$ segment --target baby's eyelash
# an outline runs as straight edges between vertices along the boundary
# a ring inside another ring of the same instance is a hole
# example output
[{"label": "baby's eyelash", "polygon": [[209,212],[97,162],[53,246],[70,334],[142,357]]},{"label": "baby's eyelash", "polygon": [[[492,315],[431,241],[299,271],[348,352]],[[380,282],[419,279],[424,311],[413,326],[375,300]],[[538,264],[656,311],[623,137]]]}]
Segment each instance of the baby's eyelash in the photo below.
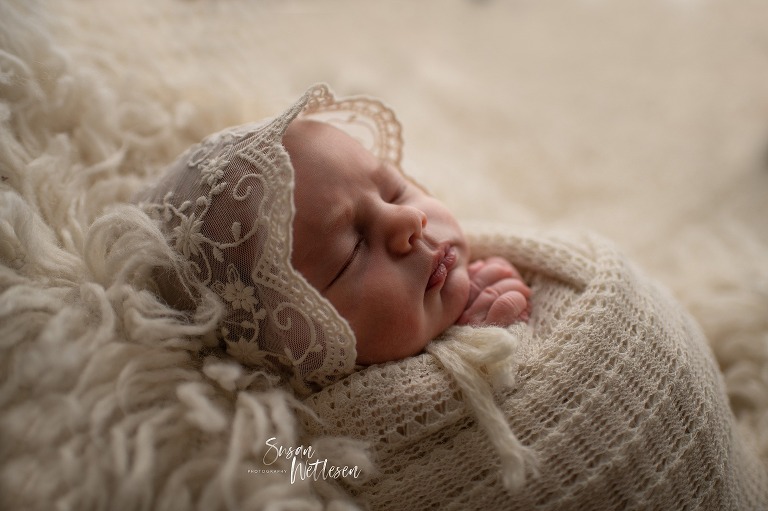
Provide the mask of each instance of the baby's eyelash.
[{"label": "baby's eyelash", "polygon": [[364,238],[360,237],[354,247],[350,255],[344,263],[339,271],[333,279],[328,285],[327,288],[331,287],[346,271],[349,267],[358,253],[360,249]]}]

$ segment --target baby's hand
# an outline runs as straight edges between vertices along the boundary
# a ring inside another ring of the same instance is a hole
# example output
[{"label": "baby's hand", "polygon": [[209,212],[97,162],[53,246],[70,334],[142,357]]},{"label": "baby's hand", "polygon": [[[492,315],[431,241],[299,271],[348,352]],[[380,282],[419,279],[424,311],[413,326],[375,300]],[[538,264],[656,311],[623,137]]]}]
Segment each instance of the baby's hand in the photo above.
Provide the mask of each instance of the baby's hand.
[{"label": "baby's hand", "polygon": [[467,305],[457,324],[461,325],[484,326],[507,326],[517,321],[527,321],[529,313],[529,299],[531,292],[530,288],[525,284],[516,268],[505,259],[498,257],[491,257],[484,260],[478,260],[469,265],[468,270],[470,281],[470,293]]}]

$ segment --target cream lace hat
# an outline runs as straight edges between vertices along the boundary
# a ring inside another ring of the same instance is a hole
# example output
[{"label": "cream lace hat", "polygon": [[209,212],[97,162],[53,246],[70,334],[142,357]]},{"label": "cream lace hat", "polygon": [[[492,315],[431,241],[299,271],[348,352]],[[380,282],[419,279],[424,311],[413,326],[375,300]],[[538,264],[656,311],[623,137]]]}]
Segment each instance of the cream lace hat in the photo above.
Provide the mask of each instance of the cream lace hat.
[{"label": "cream lace hat", "polygon": [[285,375],[297,391],[305,394],[334,382],[354,371],[356,355],[354,335],[349,325],[336,311],[291,265],[294,173],[289,157],[282,145],[282,137],[289,124],[300,115],[334,124],[358,139],[375,155],[399,168],[402,147],[401,128],[392,111],[377,100],[365,97],[353,97],[337,100],[325,85],[315,85],[282,114],[268,121],[229,128],[212,135],[190,148],[168,167],[158,182],[140,195],[137,202],[159,221],[171,244],[189,262],[187,270],[193,277],[216,292],[225,305],[225,313],[216,332],[229,354],[247,365],[267,368]]}]

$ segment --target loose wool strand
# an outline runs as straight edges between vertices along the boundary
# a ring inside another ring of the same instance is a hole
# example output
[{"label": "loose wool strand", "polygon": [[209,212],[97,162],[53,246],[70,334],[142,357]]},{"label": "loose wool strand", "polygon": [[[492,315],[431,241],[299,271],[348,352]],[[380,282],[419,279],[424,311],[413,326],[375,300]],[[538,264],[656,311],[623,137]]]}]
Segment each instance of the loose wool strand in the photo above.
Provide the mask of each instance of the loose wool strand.
[{"label": "loose wool strand", "polygon": [[516,335],[505,329],[499,328],[487,328],[455,327],[450,330],[450,339],[434,342],[427,346],[427,351],[437,358],[455,379],[461,389],[466,403],[473,409],[475,418],[487,435],[499,456],[502,467],[502,479],[505,487],[510,491],[519,489],[524,486],[527,472],[536,472],[536,457],[533,451],[522,445],[510,427],[503,413],[495,403],[492,388],[484,374],[486,371],[496,386],[513,384],[515,367],[512,358],[517,348],[523,328],[514,328]]}]

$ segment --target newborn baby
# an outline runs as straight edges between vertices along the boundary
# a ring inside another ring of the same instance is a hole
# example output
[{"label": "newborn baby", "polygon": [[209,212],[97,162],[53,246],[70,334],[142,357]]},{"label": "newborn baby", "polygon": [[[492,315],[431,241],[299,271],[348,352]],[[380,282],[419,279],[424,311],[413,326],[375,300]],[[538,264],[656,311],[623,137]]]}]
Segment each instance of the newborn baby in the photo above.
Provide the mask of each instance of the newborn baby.
[{"label": "newborn baby", "polygon": [[452,325],[503,326],[528,319],[530,290],[510,262],[497,256],[471,262],[470,247],[455,218],[443,204],[402,173],[400,166],[400,132],[394,114],[380,102],[362,97],[337,101],[325,86],[315,86],[283,114],[269,121],[230,128],[212,135],[182,154],[156,183],[136,198],[159,223],[184,261],[185,273],[175,278],[163,273],[158,279],[162,294],[172,303],[194,303],[194,286],[201,283],[215,292],[226,307],[217,334],[228,354],[249,365],[265,368],[286,377],[300,394],[311,392],[353,372],[356,366],[399,360],[420,353],[428,343]]},{"label": "newborn baby", "polygon": [[[768,474],[738,433],[716,363],[698,327],[672,297],[641,272],[610,243],[591,235],[556,236],[468,229],[472,248],[447,208],[400,172],[402,136],[393,112],[378,101],[363,97],[336,99],[325,86],[315,86],[279,116],[269,121],[227,129],[188,149],[137,200],[155,217],[178,256],[157,276],[158,290],[171,304],[195,304],[214,293],[222,307],[215,340],[233,358],[282,377],[302,400],[304,430],[312,437],[344,437],[365,441],[375,452],[378,474],[347,489],[370,509],[593,509],[767,509]],[[524,271],[534,295],[510,261]],[[428,342],[445,331],[439,342]]]},{"label": "newborn baby", "polygon": [[335,308],[349,323],[355,335],[358,364],[371,364],[401,359],[421,352],[425,345],[453,324],[504,326],[527,318],[527,301],[530,291],[515,268],[505,259],[494,257],[470,263],[470,247],[455,218],[444,205],[392,165],[381,161],[344,131],[325,122],[297,119],[289,127],[283,139],[295,172],[295,203],[293,265]]}]

